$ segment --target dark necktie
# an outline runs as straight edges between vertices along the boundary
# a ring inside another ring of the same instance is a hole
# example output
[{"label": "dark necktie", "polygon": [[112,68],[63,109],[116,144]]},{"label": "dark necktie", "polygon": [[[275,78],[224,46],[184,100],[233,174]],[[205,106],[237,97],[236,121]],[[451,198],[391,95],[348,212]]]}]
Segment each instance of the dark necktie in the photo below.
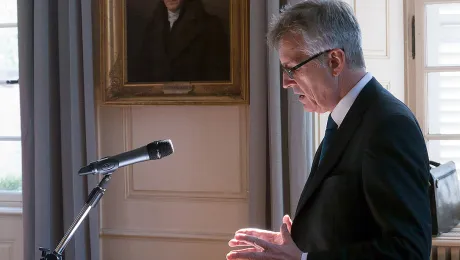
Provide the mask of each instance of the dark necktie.
[{"label": "dark necktie", "polygon": [[323,139],[322,147],[321,152],[319,164],[322,160],[325,154],[330,147],[330,145],[334,135],[335,134],[338,127],[334,120],[332,119],[331,115],[329,115],[326,128],[325,135]]}]

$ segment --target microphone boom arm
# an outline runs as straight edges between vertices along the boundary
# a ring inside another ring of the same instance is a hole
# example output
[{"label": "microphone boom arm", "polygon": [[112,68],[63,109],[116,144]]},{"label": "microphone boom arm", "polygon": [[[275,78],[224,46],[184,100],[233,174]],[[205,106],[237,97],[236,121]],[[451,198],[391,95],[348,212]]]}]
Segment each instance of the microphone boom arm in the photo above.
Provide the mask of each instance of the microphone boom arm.
[{"label": "microphone boom arm", "polygon": [[66,246],[71,239],[78,228],[89,213],[91,209],[95,207],[105,193],[107,185],[113,174],[118,168],[143,161],[160,159],[173,153],[174,149],[170,139],[167,140],[161,140],[152,142],[145,146],[110,157],[103,158],[80,169],[79,174],[80,176],[90,174],[100,174],[104,176],[97,186],[89,194],[85,204],[56,248],[52,253],[50,249],[40,247],[41,255],[40,260],[62,260],[62,255]]},{"label": "microphone boom arm", "polygon": [[113,172],[105,174],[101,181],[99,183],[92,191],[88,196],[88,198],[85,204],[64,236],[56,248],[52,253],[50,249],[40,247],[39,250],[42,252],[40,260],[62,260],[62,254],[69,241],[71,240],[76,231],[87,216],[92,208],[96,206],[104,194],[109,181],[110,181]]}]

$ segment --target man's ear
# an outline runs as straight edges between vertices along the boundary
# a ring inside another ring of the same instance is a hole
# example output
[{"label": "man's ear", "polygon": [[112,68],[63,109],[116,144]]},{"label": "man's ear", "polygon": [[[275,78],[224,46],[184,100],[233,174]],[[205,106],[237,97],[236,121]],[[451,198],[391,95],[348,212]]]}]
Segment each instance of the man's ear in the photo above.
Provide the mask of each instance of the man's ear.
[{"label": "man's ear", "polygon": [[340,49],[335,49],[328,53],[329,59],[329,68],[330,66],[332,76],[336,76],[340,75],[340,74],[344,68],[346,60],[345,59],[345,53]]}]

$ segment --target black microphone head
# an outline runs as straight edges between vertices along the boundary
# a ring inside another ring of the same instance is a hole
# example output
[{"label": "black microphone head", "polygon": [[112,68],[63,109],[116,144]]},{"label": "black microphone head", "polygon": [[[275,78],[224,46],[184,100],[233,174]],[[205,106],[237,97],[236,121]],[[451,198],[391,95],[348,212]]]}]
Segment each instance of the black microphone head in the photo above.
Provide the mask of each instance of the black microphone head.
[{"label": "black microphone head", "polygon": [[90,164],[81,168],[78,173],[80,176],[85,175],[91,174],[95,174],[96,172],[95,164],[93,163]]},{"label": "black microphone head", "polygon": [[174,149],[172,143],[170,139],[165,140],[155,141],[147,145],[148,155],[149,153],[150,160],[155,160],[169,155],[173,153]]}]

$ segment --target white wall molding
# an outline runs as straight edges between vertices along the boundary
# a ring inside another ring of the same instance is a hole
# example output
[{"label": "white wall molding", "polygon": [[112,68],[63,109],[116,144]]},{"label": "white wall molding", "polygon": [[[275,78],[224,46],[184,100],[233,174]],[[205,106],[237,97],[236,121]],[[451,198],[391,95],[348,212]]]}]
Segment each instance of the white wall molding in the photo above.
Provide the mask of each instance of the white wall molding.
[{"label": "white wall molding", "polygon": [[232,233],[206,233],[190,232],[176,231],[178,232],[170,231],[159,231],[161,230],[153,231],[138,230],[120,229],[105,228],[101,230],[101,237],[120,238],[144,239],[165,240],[188,241],[216,241],[220,243],[223,241],[228,241],[235,235]]}]

